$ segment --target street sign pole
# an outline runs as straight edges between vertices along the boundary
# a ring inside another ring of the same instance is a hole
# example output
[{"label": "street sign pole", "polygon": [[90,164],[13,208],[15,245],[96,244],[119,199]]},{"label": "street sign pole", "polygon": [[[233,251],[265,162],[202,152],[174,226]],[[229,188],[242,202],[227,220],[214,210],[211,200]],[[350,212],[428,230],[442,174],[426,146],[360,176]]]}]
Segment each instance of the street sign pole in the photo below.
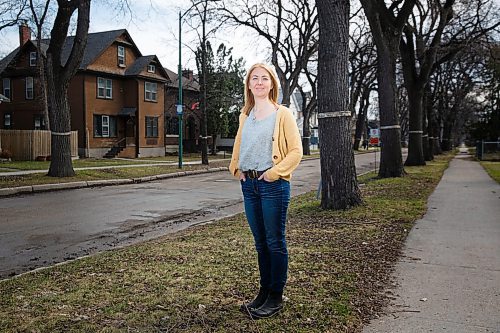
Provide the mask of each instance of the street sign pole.
[{"label": "street sign pole", "polygon": [[183,132],[182,134],[183,126],[182,122],[183,108],[182,83],[181,46],[181,34],[182,18],[181,11],[179,11],[179,53],[178,76],[178,102],[177,106],[178,124],[179,128],[178,129],[179,133],[178,140],[178,167],[182,170],[183,162]]}]

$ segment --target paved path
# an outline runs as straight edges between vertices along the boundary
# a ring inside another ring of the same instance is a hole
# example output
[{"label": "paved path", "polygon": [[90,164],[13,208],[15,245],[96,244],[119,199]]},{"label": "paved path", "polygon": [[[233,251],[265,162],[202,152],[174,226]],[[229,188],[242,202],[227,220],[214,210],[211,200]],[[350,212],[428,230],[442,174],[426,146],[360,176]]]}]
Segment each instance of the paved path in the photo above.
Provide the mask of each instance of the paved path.
[{"label": "paved path", "polygon": [[490,178],[478,162],[470,160],[468,155],[458,155],[452,162],[428,202],[428,213],[418,221],[408,237],[403,258],[396,266],[395,277],[398,285],[394,291],[395,298],[387,310],[387,314],[369,324],[362,332],[406,333],[437,332],[468,333],[500,332],[500,185]]}]

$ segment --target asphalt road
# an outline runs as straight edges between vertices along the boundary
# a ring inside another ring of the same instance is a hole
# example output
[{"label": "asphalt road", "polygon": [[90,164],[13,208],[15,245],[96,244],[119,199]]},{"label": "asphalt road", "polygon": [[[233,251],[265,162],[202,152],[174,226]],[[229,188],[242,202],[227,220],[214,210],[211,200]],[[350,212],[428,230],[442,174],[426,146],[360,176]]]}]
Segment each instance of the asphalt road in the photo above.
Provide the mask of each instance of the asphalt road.
[{"label": "asphalt road", "polygon": [[[218,172],[163,180],[145,183],[32,194],[0,199],[0,278],[4,278],[38,268],[73,259],[86,255],[151,239],[186,228],[193,225],[215,220],[243,211],[241,194],[239,182],[231,177],[227,172]],[[292,195],[296,195],[317,189],[319,182],[319,159],[303,161],[294,173],[292,181]],[[375,161],[374,153],[356,155],[356,165],[358,174],[373,169]]]}]

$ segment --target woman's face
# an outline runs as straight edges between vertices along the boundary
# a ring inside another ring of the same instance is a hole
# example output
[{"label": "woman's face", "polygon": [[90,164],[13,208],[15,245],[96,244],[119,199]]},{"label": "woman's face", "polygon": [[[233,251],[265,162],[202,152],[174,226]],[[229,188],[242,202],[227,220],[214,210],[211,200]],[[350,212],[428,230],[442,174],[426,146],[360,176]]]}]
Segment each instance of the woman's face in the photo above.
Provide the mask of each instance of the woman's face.
[{"label": "woman's face", "polygon": [[249,79],[249,88],[256,99],[257,98],[268,98],[270,90],[273,88],[271,78],[269,73],[264,68],[256,67],[251,73]]}]

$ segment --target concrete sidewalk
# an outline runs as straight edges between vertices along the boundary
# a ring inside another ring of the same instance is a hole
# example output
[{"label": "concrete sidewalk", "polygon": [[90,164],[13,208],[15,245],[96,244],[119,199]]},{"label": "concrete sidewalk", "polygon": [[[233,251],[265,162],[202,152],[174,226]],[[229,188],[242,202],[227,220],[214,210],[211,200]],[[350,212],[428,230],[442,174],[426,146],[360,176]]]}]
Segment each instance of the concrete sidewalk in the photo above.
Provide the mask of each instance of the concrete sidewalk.
[{"label": "concrete sidewalk", "polygon": [[490,178],[478,162],[470,160],[468,155],[458,155],[451,163],[433,194],[429,197],[427,214],[416,223],[407,240],[404,255],[396,266],[395,279],[397,286],[394,291],[394,298],[384,314],[365,327],[364,333],[382,332],[387,333],[451,332],[458,333],[500,332],[500,185]]}]

